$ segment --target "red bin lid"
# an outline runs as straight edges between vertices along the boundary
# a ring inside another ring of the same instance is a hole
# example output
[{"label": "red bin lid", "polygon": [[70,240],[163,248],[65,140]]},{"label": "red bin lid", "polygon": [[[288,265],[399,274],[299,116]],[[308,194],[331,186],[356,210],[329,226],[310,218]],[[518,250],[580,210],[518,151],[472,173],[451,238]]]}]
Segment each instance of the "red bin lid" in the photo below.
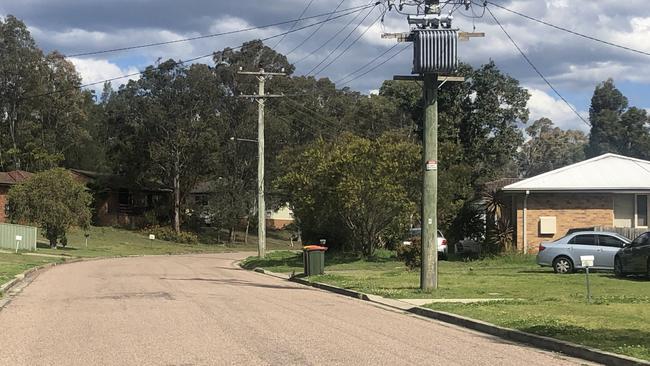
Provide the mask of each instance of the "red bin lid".
[{"label": "red bin lid", "polygon": [[302,248],[305,250],[312,251],[316,251],[320,250],[325,251],[329,248],[317,245],[309,245]]}]

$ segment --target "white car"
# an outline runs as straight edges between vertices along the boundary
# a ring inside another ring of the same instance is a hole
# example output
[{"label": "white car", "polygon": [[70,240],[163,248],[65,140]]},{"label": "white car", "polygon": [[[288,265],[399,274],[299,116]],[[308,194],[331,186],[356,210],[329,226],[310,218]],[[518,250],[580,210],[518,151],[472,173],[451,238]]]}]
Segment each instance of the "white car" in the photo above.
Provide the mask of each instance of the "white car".
[{"label": "white car", "polygon": [[[446,259],[448,254],[448,242],[441,231],[438,230],[438,234],[437,238],[438,244],[438,257],[442,259]],[[409,239],[403,241],[402,245],[411,245],[412,243],[411,239],[415,237],[421,237],[421,228],[413,228],[409,230]]]}]

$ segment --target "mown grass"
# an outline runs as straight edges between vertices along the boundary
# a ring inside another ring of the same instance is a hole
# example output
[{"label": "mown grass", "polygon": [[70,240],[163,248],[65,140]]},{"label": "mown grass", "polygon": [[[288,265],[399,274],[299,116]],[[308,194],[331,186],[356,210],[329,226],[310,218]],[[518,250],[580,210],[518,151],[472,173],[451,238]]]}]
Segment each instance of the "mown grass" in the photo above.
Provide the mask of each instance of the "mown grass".
[{"label": "mown grass", "polygon": [[[550,269],[537,267],[533,256],[518,255],[500,256],[474,261],[441,261],[439,268],[439,289],[428,292],[419,291],[419,270],[410,271],[389,252],[382,252],[379,257],[365,260],[353,256],[330,253],[326,253],[326,274],[310,279],[358,291],[394,298],[443,298],[450,299],[485,298],[496,299],[490,302],[464,305],[455,303],[434,303],[426,306],[434,309],[453,313],[524,331],[565,340],[613,352],[650,360],[650,281],[643,278],[618,279],[608,272],[590,274],[593,304],[586,304],[585,274],[556,275]],[[302,273],[301,253],[292,252],[276,252],[264,261],[251,258],[245,262],[248,267],[263,267],[272,271],[290,273]]]}]

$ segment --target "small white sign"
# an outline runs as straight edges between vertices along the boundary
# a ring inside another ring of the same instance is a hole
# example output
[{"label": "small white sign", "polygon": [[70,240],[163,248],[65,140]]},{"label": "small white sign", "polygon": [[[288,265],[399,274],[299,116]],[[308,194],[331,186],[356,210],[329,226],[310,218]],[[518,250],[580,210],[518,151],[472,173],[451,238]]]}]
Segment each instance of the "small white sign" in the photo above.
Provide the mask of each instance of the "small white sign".
[{"label": "small white sign", "polygon": [[593,267],[594,265],[594,261],[595,257],[592,255],[588,256],[580,256],[582,266],[585,267]]},{"label": "small white sign", "polygon": [[150,234],[149,237],[150,240],[155,240],[155,238],[156,238],[154,234]]},{"label": "small white sign", "polygon": [[22,241],[23,237],[22,239],[22,236],[18,235],[14,238],[16,238],[16,241]]},{"label": "small white sign", "polygon": [[438,162],[435,160],[430,160],[426,162],[426,170],[429,171],[433,170],[437,170],[438,166]]}]

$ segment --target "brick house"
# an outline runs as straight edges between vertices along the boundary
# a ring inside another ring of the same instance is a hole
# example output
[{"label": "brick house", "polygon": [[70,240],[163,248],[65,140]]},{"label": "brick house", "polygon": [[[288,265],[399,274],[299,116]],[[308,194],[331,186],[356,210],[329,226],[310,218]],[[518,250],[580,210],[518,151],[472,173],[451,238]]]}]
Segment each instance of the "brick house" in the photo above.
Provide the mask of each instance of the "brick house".
[{"label": "brick house", "polygon": [[104,226],[139,227],[145,225],[148,220],[145,215],[153,215],[159,220],[168,220],[171,200],[170,189],[151,183],[146,186],[136,186],[125,177],[117,175],[72,169],[71,172],[76,179],[86,185],[93,194],[94,204],[93,221],[95,225]]},{"label": "brick house", "polygon": [[648,229],[650,188],[650,161],[641,160],[614,154],[605,154],[587,160],[504,186],[499,192],[506,206],[504,214],[512,224],[518,249],[525,252],[535,252],[540,242],[555,240],[565,235],[571,229],[602,227],[607,228],[625,228]]},{"label": "brick house", "polygon": [[7,205],[7,194],[9,190],[12,186],[30,178],[33,174],[29,172],[18,170],[14,171],[6,172],[0,172],[0,223],[3,223],[7,221],[7,215],[6,211]]}]

